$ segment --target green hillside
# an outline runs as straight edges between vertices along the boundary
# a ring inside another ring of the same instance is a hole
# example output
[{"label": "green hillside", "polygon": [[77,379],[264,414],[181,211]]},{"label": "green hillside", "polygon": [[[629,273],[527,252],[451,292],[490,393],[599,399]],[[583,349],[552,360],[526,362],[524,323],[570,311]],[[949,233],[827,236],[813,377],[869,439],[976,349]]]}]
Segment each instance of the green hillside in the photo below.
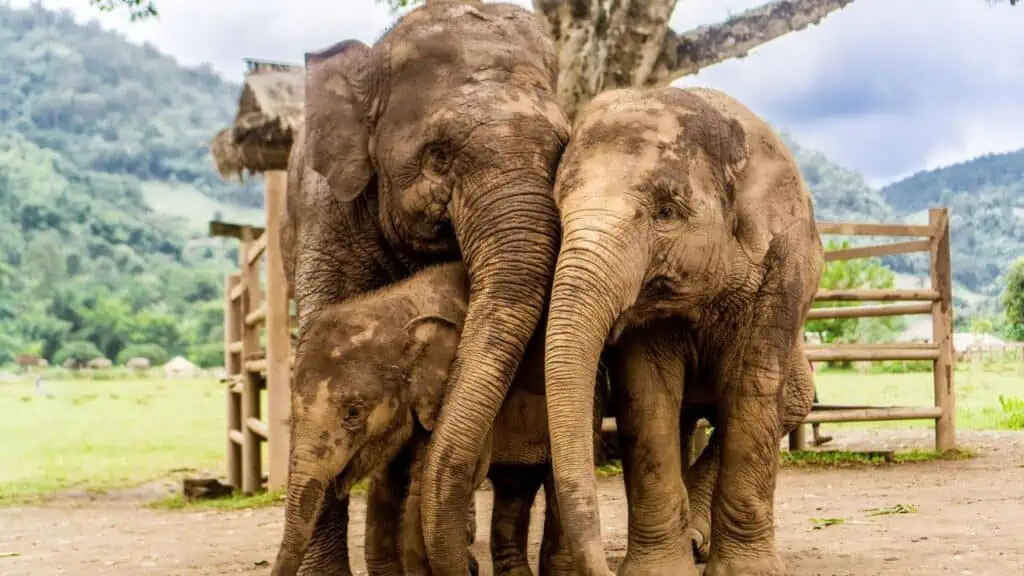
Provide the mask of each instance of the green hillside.
[{"label": "green hillside", "polygon": [[239,86],[225,81],[207,68],[186,69],[150,46],[136,46],[96,25],[77,25],[70,15],[33,7],[17,10],[0,3],[0,167],[0,365],[20,354],[35,354],[57,363],[69,355],[78,357],[101,354],[112,359],[138,354],[157,360],[179,353],[205,365],[222,362],[222,275],[235,267],[237,250],[230,241],[206,238],[206,223],[212,216],[260,223],[262,194],[256,184],[240,185],[223,182],[214,170],[205,145],[217,130],[231,120]]}]

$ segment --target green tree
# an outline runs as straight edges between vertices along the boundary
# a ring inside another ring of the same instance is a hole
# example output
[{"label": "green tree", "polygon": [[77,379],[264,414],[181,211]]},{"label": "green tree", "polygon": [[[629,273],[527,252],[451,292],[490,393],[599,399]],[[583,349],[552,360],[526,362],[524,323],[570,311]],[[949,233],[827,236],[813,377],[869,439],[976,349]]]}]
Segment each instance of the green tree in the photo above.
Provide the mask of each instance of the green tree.
[{"label": "green tree", "polygon": [[[840,343],[879,342],[890,338],[902,328],[903,322],[900,317],[881,317],[879,318],[854,318],[811,320],[806,323],[805,331],[818,335],[823,343]],[[828,262],[824,268],[820,287],[824,289],[840,290],[863,289],[885,289],[894,287],[895,275],[876,258],[861,258]],[[852,306],[862,304],[858,302],[815,302],[813,308]],[[849,241],[839,243],[830,240],[826,246],[826,251],[831,251],[849,248]]]},{"label": "green tree", "polygon": [[1019,257],[1012,265],[1007,275],[1007,283],[1002,296],[1002,303],[1006,320],[1004,331],[1008,337],[1019,341],[1024,340],[1024,257]]},{"label": "green tree", "polygon": [[83,340],[71,341],[64,343],[54,356],[54,363],[59,364],[63,364],[68,358],[73,358],[79,363],[83,364],[97,358],[103,357],[102,352],[92,342]]},{"label": "green tree", "polygon": [[124,365],[129,359],[139,357],[148,359],[152,365],[160,365],[166,363],[169,357],[165,349],[156,344],[130,344],[121,351],[117,358],[117,364]]}]

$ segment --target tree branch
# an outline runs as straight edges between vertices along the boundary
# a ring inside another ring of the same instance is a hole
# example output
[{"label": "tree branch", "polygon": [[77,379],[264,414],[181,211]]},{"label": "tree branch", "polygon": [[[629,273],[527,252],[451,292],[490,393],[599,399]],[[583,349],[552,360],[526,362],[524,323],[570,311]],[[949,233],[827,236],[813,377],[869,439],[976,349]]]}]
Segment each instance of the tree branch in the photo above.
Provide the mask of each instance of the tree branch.
[{"label": "tree branch", "polygon": [[766,5],[748,10],[720,24],[701,27],[679,35],[670,30],[666,35],[661,54],[651,73],[646,79],[646,85],[661,85],[668,84],[682,77],[696,73],[701,69],[732,58],[744,57],[754,48],[790,32],[801,30],[820,21],[832,12],[842,9],[855,0],[777,0]]}]

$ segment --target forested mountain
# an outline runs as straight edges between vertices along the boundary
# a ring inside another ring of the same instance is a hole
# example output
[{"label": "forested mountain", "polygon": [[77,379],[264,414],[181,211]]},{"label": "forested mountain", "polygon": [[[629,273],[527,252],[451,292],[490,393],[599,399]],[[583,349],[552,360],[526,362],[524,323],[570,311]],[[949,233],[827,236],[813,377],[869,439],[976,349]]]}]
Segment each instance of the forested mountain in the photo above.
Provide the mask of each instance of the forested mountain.
[{"label": "forested mountain", "polygon": [[[0,365],[18,354],[36,354],[53,361],[69,356],[102,354],[112,359],[141,352],[157,361],[171,354],[185,354],[206,365],[222,362],[222,275],[234,267],[236,251],[231,242],[205,238],[204,224],[216,210],[234,214],[252,214],[237,204],[259,207],[263,198],[257,187],[225,183],[215,173],[206,148],[207,140],[232,118],[239,86],[225,81],[208,68],[186,69],[151,47],[134,45],[94,24],[78,26],[70,14],[47,11],[39,7],[16,10],[0,2],[0,194]],[[168,214],[170,205],[176,214],[192,214],[190,219]]]},{"label": "forested mountain", "polygon": [[[234,241],[207,238],[204,223],[213,216],[258,223],[263,198],[257,182],[242,186],[222,181],[215,173],[205,144],[232,118],[239,88],[205,67],[185,68],[150,46],[136,46],[94,24],[77,25],[71,15],[33,7],[15,10],[0,1],[0,210],[0,365],[29,352],[59,363],[65,356],[103,355],[113,360],[140,353],[154,359],[180,353],[208,366],[222,361],[222,275],[236,267],[237,248]],[[1024,194],[1020,185],[1024,152],[986,157],[945,169],[920,174],[879,191],[868,185],[860,175],[837,166],[820,153],[803,148],[787,137],[815,198],[816,215],[821,220],[884,221],[921,218],[920,210],[938,201],[952,208],[955,279],[959,284],[990,299],[997,293],[1011,255],[1021,255],[1024,244]],[[888,262],[899,272],[927,272],[927,262],[891,258]]]}]

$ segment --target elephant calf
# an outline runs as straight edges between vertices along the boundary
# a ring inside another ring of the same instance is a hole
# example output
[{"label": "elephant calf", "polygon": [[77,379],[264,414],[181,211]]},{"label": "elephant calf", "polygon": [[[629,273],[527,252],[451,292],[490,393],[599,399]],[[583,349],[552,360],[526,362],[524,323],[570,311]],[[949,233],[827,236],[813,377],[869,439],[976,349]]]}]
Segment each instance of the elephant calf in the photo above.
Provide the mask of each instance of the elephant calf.
[{"label": "elephant calf", "polygon": [[[309,541],[331,480],[339,497],[345,496],[355,481],[379,471],[373,482],[386,482],[396,490],[372,490],[367,510],[366,547],[367,565],[371,574],[430,574],[421,524],[420,481],[429,441],[443,401],[448,373],[456,352],[466,314],[469,292],[468,272],[461,262],[429,267],[406,280],[329,307],[313,320],[298,345],[305,361],[293,384],[293,443],[284,534],[273,574],[293,574]],[[480,458],[474,485],[479,485],[489,460],[489,476],[495,489],[491,531],[491,549],[495,574],[531,574],[526,561],[530,509],[541,484],[546,482],[547,507],[541,572],[575,574],[568,551],[562,545],[550,469],[550,460],[543,380],[543,346],[536,338],[504,403],[492,432],[491,449]]]}]

